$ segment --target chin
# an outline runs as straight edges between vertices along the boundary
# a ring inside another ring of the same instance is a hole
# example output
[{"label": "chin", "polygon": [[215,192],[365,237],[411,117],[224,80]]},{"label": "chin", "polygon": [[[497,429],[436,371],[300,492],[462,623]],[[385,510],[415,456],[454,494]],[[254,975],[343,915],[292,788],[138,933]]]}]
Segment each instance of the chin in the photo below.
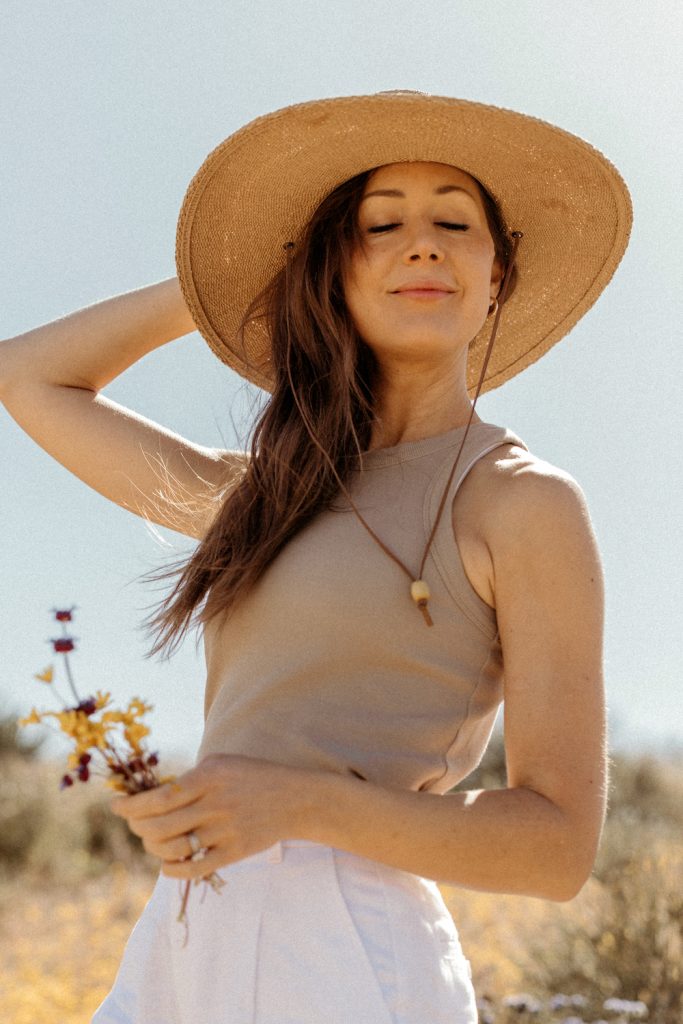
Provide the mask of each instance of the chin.
[{"label": "chin", "polygon": [[367,342],[380,363],[385,359],[404,359],[408,361],[423,361],[427,357],[440,365],[445,361],[452,362],[456,353],[461,352],[467,353],[469,345],[468,341],[438,338],[411,337],[402,339],[395,336],[390,339],[383,339],[377,343]]}]

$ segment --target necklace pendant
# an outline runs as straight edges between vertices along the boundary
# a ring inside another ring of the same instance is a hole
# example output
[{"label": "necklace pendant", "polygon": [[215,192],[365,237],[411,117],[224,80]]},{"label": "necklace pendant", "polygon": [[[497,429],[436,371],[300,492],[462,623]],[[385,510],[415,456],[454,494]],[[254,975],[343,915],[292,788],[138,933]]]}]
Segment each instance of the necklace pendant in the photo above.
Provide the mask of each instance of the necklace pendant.
[{"label": "necklace pendant", "polygon": [[429,626],[433,626],[433,621],[427,607],[427,602],[426,601],[418,603],[418,605],[427,625]]},{"label": "necklace pendant", "polygon": [[411,583],[410,593],[412,598],[415,602],[420,610],[428,626],[433,626],[433,621],[429,613],[427,605],[431,594],[428,584],[423,580],[416,580]]}]

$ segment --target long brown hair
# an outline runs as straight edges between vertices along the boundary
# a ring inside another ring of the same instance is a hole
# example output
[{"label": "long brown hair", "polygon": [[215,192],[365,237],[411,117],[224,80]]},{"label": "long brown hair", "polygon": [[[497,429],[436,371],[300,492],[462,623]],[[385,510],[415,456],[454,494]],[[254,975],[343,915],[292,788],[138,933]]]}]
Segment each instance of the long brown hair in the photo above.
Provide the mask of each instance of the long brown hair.
[{"label": "long brown hair", "polygon": [[[345,482],[369,446],[374,415],[375,355],[359,334],[345,305],[343,281],[352,254],[362,242],[358,225],[358,209],[372,168],[342,183],[320,203],[297,243],[289,246],[286,264],[245,312],[241,328],[259,316],[265,318],[272,344],[271,364],[274,381],[273,393],[254,425],[249,457],[238,483],[227,488],[210,528],[190,557],[144,577],[150,581],[178,577],[170,593],[144,623],[155,638],[148,655],[172,656],[189,628],[205,624],[243,598],[288,541],[331,502],[339,490],[337,476]],[[476,178],[495,249],[504,271],[509,263],[511,244],[498,204]],[[512,294],[517,279],[514,265],[506,299]]]}]

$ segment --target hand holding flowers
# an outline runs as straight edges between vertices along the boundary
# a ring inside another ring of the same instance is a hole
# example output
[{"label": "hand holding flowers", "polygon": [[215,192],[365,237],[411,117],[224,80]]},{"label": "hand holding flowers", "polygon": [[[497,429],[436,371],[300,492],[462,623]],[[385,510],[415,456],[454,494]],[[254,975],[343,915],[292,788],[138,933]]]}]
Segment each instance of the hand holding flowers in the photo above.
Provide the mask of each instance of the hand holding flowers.
[{"label": "hand holding flowers", "polygon": [[[141,838],[146,850],[162,860],[162,873],[169,877],[191,880],[267,848],[282,839],[295,834],[294,808],[301,809],[302,801],[311,773],[288,766],[246,756],[217,754],[207,756],[193,769],[180,776],[176,781],[139,795],[112,799],[112,810],[126,819],[131,830]],[[192,861],[188,833],[194,833],[207,855],[200,860]]]}]

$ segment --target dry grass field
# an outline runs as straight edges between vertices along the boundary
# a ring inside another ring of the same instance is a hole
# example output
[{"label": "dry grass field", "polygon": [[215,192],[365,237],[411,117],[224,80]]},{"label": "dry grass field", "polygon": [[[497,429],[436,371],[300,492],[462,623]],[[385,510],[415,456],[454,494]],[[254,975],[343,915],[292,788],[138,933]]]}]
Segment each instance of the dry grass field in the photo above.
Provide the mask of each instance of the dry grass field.
[{"label": "dry grass field", "polygon": [[[683,1019],[683,950],[680,931],[683,918],[683,851],[680,839],[683,822],[683,764],[680,759],[625,758],[613,757],[609,815],[593,876],[576,899],[563,905],[529,898],[476,893],[443,885],[442,891],[457,924],[465,950],[472,963],[482,1024],[509,1024],[518,1021],[622,1024],[641,1019],[653,1024],[679,1024]],[[27,751],[22,755],[0,735],[0,1018],[3,1024],[89,1024],[91,1014],[111,986],[124,944],[153,887],[157,865],[143,853],[122,822],[107,813],[108,792],[96,782],[58,792],[60,765],[39,761]],[[479,768],[460,788],[505,786],[503,748],[492,745]]]}]

